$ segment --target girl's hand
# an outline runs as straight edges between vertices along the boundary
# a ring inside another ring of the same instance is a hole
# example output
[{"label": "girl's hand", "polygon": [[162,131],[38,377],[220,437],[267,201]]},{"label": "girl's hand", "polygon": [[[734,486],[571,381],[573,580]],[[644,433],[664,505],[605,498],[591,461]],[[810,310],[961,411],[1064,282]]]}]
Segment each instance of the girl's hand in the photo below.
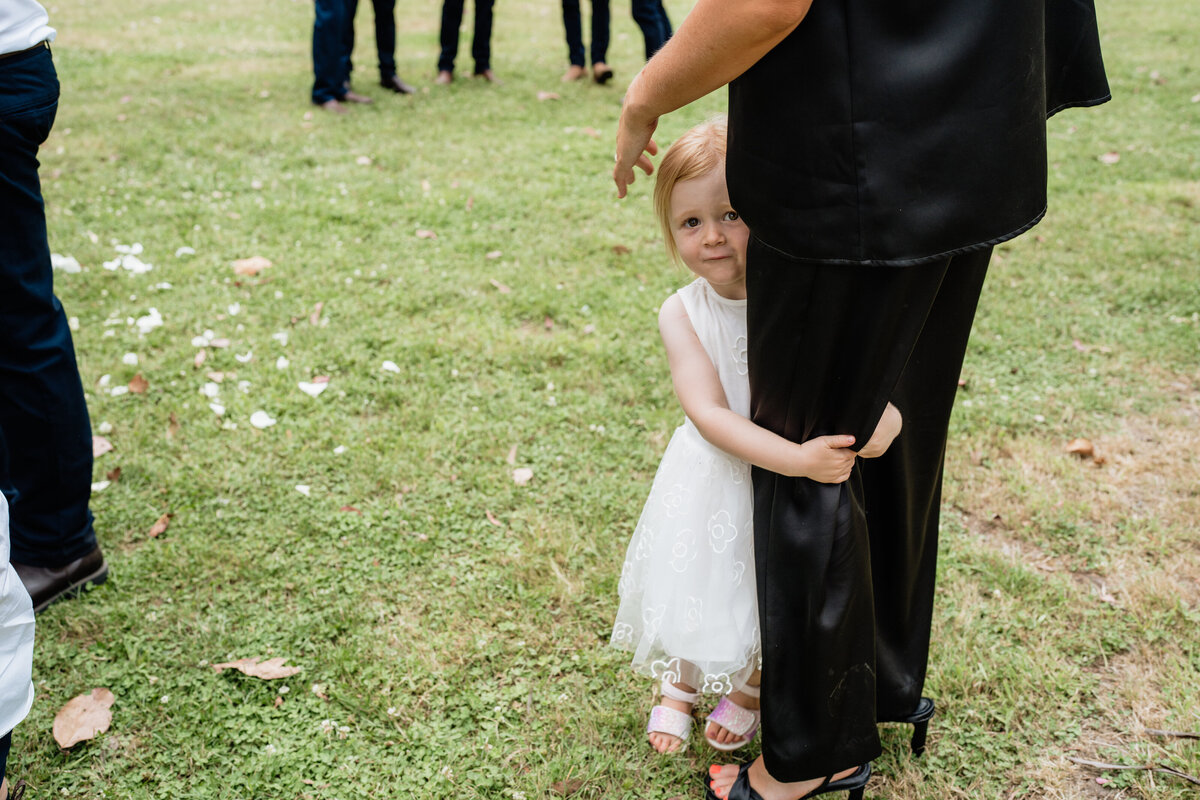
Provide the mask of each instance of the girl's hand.
[{"label": "girl's hand", "polygon": [[876,428],[868,442],[860,450],[858,455],[864,458],[875,458],[883,455],[888,449],[900,432],[902,427],[902,417],[898,409],[889,402]]},{"label": "girl's hand", "polygon": [[814,438],[798,445],[803,462],[800,470],[795,474],[823,483],[841,483],[848,479],[857,455],[850,447],[855,441],[852,435],[828,435]]}]

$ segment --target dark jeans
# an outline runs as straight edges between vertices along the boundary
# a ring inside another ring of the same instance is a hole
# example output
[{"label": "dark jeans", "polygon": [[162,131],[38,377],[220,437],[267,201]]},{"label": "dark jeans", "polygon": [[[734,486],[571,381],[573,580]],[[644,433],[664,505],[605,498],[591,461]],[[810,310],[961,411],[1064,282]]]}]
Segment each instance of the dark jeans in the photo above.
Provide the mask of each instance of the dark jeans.
[{"label": "dark jeans", "polygon": [[669,39],[673,32],[669,18],[661,0],[632,0],[632,14],[633,18],[640,28],[644,38],[645,46],[645,56],[648,61]]},{"label": "dark jeans", "polygon": [[[445,0],[442,9],[440,37],[441,50],[438,62],[438,71],[453,72],[459,41],[459,29],[461,25],[464,9],[464,0]],[[480,74],[490,69],[490,41],[493,18],[493,0],[475,0],[474,29],[472,43],[472,54],[474,61],[474,74]]]},{"label": "dark jeans", "polygon": [[[386,81],[396,75],[396,68],[394,55],[396,38],[394,14],[395,0],[372,0],[374,20],[375,39],[381,80]],[[351,74],[353,67],[351,59],[355,40],[355,31],[354,20],[357,12],[358,0],[347,0],[346,21],[343,37],[343,46],[345,61],[344,71],[347,76]]]},{"label": "dark jeans", "polygon": [[915,711],[925,675],[936,551],[937,508],[946,431],[966,343],[990,254],[989,248],[910,268],[793,262],[752,237],[747,260],[747,309],[752,417],[755,422],[796,442],[835,432],[855,435],[857,449],[866,443],[890,398],[906,418],[899,438],[878,462],[860,462],[844,484],[825,484],[754,469],[755,548],[763,655],[763,756],[770,775],[785,782],[816,778],[869,761],[881,753],[876,722]]},{"label": "dark jeans", "polygon": [[59,85],[49,48],[41,47],[0,61],[0,338],[0,487],[11,505],[11,560],[33,566],[61,566],[85,555],[97,546],[88,502],[92,473],[91,429],[68,322],[54,291],[44,208],[39,181],[37,151],[50,132],[57,112]]},{"label": "dark jeans", "polygon": [[345,29],[353,23],[348,13],[347,0],[315,0],[315,12],[312,47],[313,54],[314,80],[311,97],[313,103],[319,105],[332,100],[341,100],[346,94],[346,85],[349,79],[349,60],[344,51]]},{"label": "dark jeans", "polygon": [[[582,67],[586,66],[579,0],[562,0],[562,11],[570,64]],[[610,35],[610,13],[608,0],[592,0],[591,7],[591,64],[606,62],[606,56]]]}]

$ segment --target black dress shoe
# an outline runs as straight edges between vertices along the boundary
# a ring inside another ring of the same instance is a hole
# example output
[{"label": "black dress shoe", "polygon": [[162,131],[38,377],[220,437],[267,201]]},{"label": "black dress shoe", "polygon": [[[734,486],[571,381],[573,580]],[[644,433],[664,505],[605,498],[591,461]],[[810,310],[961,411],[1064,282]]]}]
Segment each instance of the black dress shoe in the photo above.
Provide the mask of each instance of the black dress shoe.
[{"label": "black dress shoe", "polygon": [[393,75],[381,79],[381,86],[400,94],[414,94],[416,90],[410,85],[406,83],[397,75]]},{"label": "black dress shoe", "polygon": [[37,567],[11,562],[32,599],[35,613],[39,613],[57,600],[73,597],[91,585],[101,585],[108,577],[108,567],[99,546],[79,559],[59,567]]}]

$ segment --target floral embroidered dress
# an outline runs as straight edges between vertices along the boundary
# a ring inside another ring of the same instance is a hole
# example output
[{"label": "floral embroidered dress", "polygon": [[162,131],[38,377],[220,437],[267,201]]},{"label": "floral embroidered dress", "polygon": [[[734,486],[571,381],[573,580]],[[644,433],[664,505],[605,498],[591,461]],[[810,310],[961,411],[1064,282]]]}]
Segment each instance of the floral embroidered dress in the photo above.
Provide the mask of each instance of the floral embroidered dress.
[{"label": "floral embroidered dress", "polygon": [[[633,652],[632,668],[660,679],[689,684],[704,692],[726,693],[742,685],[759,664],[759,637],[752,536],[752,491],[749,465],[708,443],[687,417],[669,442],[626,553],[618,588],[621,601],[610,641],[614,647]],[[746,417],[750,413],[747,368],[746,300],[730,300],[717,294],[703,278],[677,291],[698,337],[717,370],[730,409]]]}]

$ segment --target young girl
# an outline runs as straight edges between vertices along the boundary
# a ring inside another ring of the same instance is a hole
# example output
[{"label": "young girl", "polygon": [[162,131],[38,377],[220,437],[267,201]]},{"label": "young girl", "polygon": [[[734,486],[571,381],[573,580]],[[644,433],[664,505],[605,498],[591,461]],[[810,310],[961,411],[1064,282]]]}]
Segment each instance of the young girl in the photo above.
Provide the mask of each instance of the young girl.
[{"label": "young girl", "polygon": [[[856,458],[851,435],[821,436],[798,445],[750,422],[747,364],[745,265],[749,231],[730,204],[725,181],[726,126],[722,119],[699,125],[681,136],[662,159],[653,198],[669,253],[698,277],[663,303],[658,320],[675,391],[687,417],[669,442],[626,554],[619,584],[621,601],[611,639],[612,646],[634,652],[632,667],[661,681],[662,702],[652,710],[647,728],[650,743],[660,752],[676,752],[689,737],[692,709],[701,692],[725,694],[709,718],[705,738],[716,749],[733,750],[751,741],[758,727],[759,641],[753,553],[751,463],[775,472],[830,483],[846,481]],[[880,455],[899,431],[900,415],[891,405],[862,455]]]}]

